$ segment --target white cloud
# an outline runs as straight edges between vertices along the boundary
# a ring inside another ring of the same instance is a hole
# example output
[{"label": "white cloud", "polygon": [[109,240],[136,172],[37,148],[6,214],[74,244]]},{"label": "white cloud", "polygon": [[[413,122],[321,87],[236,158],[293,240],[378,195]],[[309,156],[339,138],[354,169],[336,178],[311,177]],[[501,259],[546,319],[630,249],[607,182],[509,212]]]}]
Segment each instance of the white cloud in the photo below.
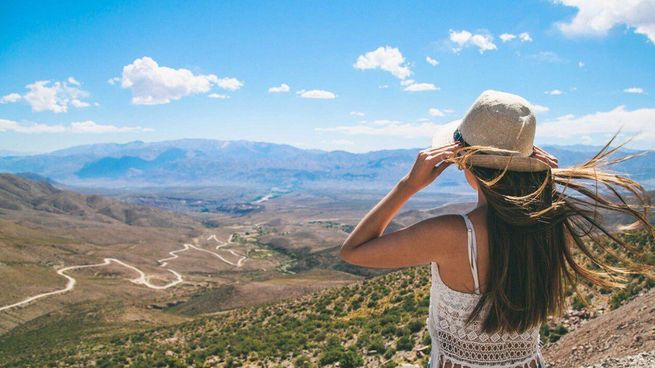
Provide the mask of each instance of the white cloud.
[{"label": "white cloud", "polygon": [[107,83],[111,85],[114,85],[122,80],[121,79],[120,77],[113,77],[109,79],[108,78]]},{"label": "white cloud", "polygon": [[445,116],[445,112],[442,111],[436,108],[430,108],[428,111],[431,116],[436,117],[441,117]]},{"label": "white cloud", "polygon": [[[578,117],[571,114],[565,115],[551,121],[540,123],[537,128],[537,136],[551,140],[556,142],[561,139],[575,140],[579,136],[587,136],[605,140],[620,129],[622,134],[635,137],[635,141],[640,141],[652,149],[655,138],[655,108],[643,108],[630,111],[625,109],[625,105],[621,105],[610,111],[593,113]],[[597,141],[598,145],[606,142]]]},{"label": "white cloud", "polygon": [[316,128],[317,131],[324,132],[337,132],[352,135],[387,136],[402,138],[407,138],[430,137],[443,125],[430,122],[426,122],[414,123],[390,120],[374,120],[372,121],[363,121],[354,125],[347,125],[328,128]]},{"label": "white cloud", "polygon": [[519,34],[518,35],[518,36],[514,34],[506,33],[501,34],[499,37],[503,43],[508,42],[512,40],[517,39],[517,36],[520,42],[532,42],[533,40],[528,32],[523,32]]},{"label": "white cloud", "polygon": [[88,102],[82,100],[88,97],[88,92],[79,88],[81,85],[76,79],[69,77],[67,81],[62,82],[56,81],[53,83],[47,80],[40,80],[26,86],[28,92],[21,96],[15,92],[2,98],[2,103],[12,102],[16,102],[22,99],[29,103],[33,111],[37,112],[44,111],[51,111],[56,113],[67,112],[70,106],[81,108],[91,106]]},{"label": "white cloud", "polygon": [[644,94],[645,92],[643,88],[637,87],[631,87],[623,90],[625,93],[638,94]]},{"label": "white cloud", "polygon": [[404,89],[404,91],[411,92],[434,91],[439,90],[439,87],[436,87],[434,84],[430,83],[417,83],[413,81],[412,82],[412,83],[406,85]]},{"label": "white cloud", "polygon": [[324,90],[315,89],[313,90],[301,90],[297,92],[298,95],[303,98],[314,99],[335,99],[337,95],[332,92]]},{"label": "white cloud", "polygon": [[[452,134],[456,127],[460,125],[462,119],[458,119],[442,124],[436,124],[428,121],[412,122],[407,122],[391,120],[382,120],[364,121],[351,125],[344,125],[326,128],[315,128],[315,131],[322,133],[333,133],[342,134],[350,136],[370,136],[379,137],[381,141],[383,137],[397,147],[403,139],[413,140],[418,138],[422,143],[417,144],[423,144],[427,141],[432,140],[434,144],[443,145],[450,143],[452,140]],[[357,145],[359,149],[364,141],[357,141]],[[416,147],[416,141],[408,147]],[[372,147],[370,148],[380,149],[384,147]],[[431,139],[436,135],[437,139]]]},{"label": "white cloud", "polygon": [[548,107],[536,104],[532,104],[533,110],[538,113],[544,113],[549,111],[549,109]]},{"label": "white cloud", "polygon": [[350,112],[350,115],[353,116],[361,117],[365,116],[365,113],[357,111],[354,111]]},{"label": "white cloud", "polygon": [[523,32],[519,34],[519,40],[522,42],[532,42],[533,40],[529,34],[528,32]]},{"label": "white cloud", "polygon": [[61,125],[31,124],[21,124],[15,121],[4,119],[0,119],[0,132],[5,132],[28,133],[26,134],[35,133],[58,133],[63,132],[67,129]]},{"label": "white cloud", "polygon": [[221,94],[215,93],[211,93],[207,95],[208,98],[217,99],[229,99],[229,96]]},{"label": "white cloud", "polygon": [[285,93],[290,91],[290,86],[284,83],[283,83],[279,86],[275,87],[270,87],[268,90],[269,93]]},{"label": "white cloud", "polygon": [[548,90],[544,92],[545,94],[552,95],[563,95],[561,94],[565,93],[558,89],[554,89],[552,90]]},{"label": "white cloud", "polygon": [[355,143],[353,141],[345,139],[334,139],[336,140],[331,140],[328,142],[326,142],[330,145],[339,146],[353,146]]},{"label": "white cloud", "polygon": [[512,40],[516,38],[517,36],[513,34],[505,33],[504,33],[499,36],[502,42],[507,42]]},{"label": "white cloud", "polygon": [[230,77],[228,78],[222,78],[217,81],[217,85],[221,88],[227,90],[234,91],[240,89],[244,84],[244,82],[239,80],[235,78]]},{"label": "white cloud", "polygon": [[561,62],[563,61],[561,57],[556,53],[551,51],[539,51],[539,52],[527,55],[527,58],[533,59],[544,62],[557,63]]},{"label": "white cloud", "polygon": [[581,61],[578,62],[578,67],[581,68],[583,68],[585,65],[585,63]]},{"label": "white cloud", "polygon": [[426,62],[433,66],[435,66],[439,64],[438,60],[435,59],[429,56],[426,57]]},{"label": "white cloud", "polygon": [[459,31],[455,31],[451,29],[449,32],[449,40],[454,43],[458,46],[451,49],[456,53],[460,52],[464,47],[474,46],[478,48],[481,54],[485,52],[485,51],[496,50],[497,46],[493,42],[493,37],[489,34],[473,34],[470,32],[465,30]]},{"label": "white cloud", "polygon": [[123,67],[121,83],[122,88],[131,89],[132,93],[132,103],[139,105],[148,105],[165,104],[189,95],[208,92],[214,86],[229,90],[237,90],[243,86],[243,82],[231,77],[219,79],[215,74],[195,75],[189,70],[183,68],[177,69],[161,66],[151,58],[146,56],[135,60],[133,63]]},{"label": "white cloud", "polygon": [[16,93],[10,93],[0,98],[0,104],[14,103],[19,101],[23,98],[22,97],[20,94]]},{"label": "white cloud", "polygon": [[0,119],[0,132],[11,132],[27,134],[48,133],[64,133],[68,132],[75,133],[113,133],[136,132],[148,132],[154,130],[149,128],[143,128],[138,126],[132,127],[119,127],[112,125],[102,125],[89,120],[88,121],[74,122],[67,126],[59,124],[55,125],[50,125],[37,123],[33,124],[22,124],[15,121],[4,119]]},{"label": "white cloud", "polygon": [[67,80],[68,83],[72,85],[79,86],[77,87],[81,86],[81,83],[75,79],[75,78],[71,76]]},{"label": "white cloud", "polygon": [[601,36],[605,36],[613,28],[617,25],[622,24],[634,29],[634,33],[645,35],[649,39],[651,43],[655,43],[655,3],[651,0],[556,0],[555,2],[570,7],[578,8],[578,12],[570,22],[557,22],[556,25],[565,35],[572,36],[584,35]]},{"label": "white cloud", "polygon": [[389,46],[380,47],[373,51],[371,51],[359,56],[353,67],[360,70],[379,69],[389,72],[396,77],[402,79],[409,77],[412,73],[405,61],[405,59],[398,48],[393,48]]},{"label": "white cloud", "polygon": [[78,99],[75,99],[71,100],[71,105],[77,108],[82,108],[90,106],[90,105],[88,102],[82,101]]},{"label": "white cloud", "polygon": [[385,84],[386,85],[380,85],[379,88],[381,89],[385,89],[389,88],[389,85]]},{"label": "white cloud", "polygon": [[147,132],[154,130],[150,128],[144,128],[139,126],[129,127],[119,127],[112,125],[104,125],[96,123],[90,120],[86,120],[88,121],[74,122],[70,124],[69,131],[75,133],[114,133],[137,132]]}]

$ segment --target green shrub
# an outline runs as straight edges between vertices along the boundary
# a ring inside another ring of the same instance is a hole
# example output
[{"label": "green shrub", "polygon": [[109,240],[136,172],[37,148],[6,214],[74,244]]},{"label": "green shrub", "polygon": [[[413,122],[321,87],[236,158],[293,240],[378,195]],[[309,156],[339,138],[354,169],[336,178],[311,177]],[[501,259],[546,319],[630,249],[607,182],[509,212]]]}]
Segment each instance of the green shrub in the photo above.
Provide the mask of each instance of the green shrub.
[{"label": "green shrub", "polygon": [[413,339],[412,339],[407,336],[402,336],[398,341],[396,345],[397,346],[397,350],[404,351],[408,351],[412,350],[414,346],[414,342]]},{"label": "green shrub", "polygon": [[352,368],[361,367],[364,363],[363,358],[354,350],[348,350],[342,354],[339,360],[340,367],[345,368]]},{"label": "green shrub", "polygon": [[301,356],[302,357],[299,357],[295,360],[294,365],[295,368],[311,368],[311,363],[309,359],[305,357]]},{"label": "green shrub", "polygon": [[411,332],[411,333],[415,333],[418,332],[423,329],[425,325],[426,325],[425,320],[415,319],[411,321],[410,321],[407,326]]},{"label": "green shrub", "polygon": [[367,350],[369,351],[374,350],[378,354],[384,354],[386,350],[385,346],[384,341],[380,335],[377,335],[370,339],[370,340],[367,346]]}]

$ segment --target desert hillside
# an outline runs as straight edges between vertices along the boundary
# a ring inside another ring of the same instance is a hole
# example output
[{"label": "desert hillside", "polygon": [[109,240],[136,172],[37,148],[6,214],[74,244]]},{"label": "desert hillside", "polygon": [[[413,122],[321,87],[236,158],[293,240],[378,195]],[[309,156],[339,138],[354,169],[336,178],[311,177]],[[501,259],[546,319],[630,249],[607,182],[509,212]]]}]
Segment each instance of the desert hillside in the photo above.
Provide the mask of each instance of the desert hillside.
[{"label": "desert hillside", "polygon": [[[62,189],[61,185],[37,175],[0,174],[0,278],[4,281],[0,290],[0,335],[3,340],[0,362],[8,360],[6,348],[15,340],[45,346],[69,343],[93,336],[133,332],[157,326],[192,320],[194,316],[288,298],[295,298],[316,290],[342,285],[361,278],[353,266],[345,270],[334,250],[351,226],[336,218],[321,220],[322,214],[310,208],[301,214],[286,210],[267,209],[270,201],[255,213],[233,215],[208,211],[180,211],[164,210],[97,195],[86,195]],[[176,197],[179,202],[196,204],[199,200],[182,196]]]},{"label": "desert hillside", "polygon": [[61,215],[60,219],[91,221],[112,225],[117,223],[147,227],[178,227],[182,224],[195,225],[192,220],[183,216],[172,215],[168,212],[154,209],[150,207],[133,205],[96,195],[86,195],[57,188],[47,180],[39,180],[32,175],[21,176],[12,174],[0,173],[0,217],[9,218],[15,218],[19,216],[25,219],[34,219],[36,213],[55,215]]},{"label": "desert hillside", "polygon": [[[129,365],[140,367],[164,366],[173,367],[313,367],[317,366],[340,367],[394,367],[406,364],[423,367],[427,362],[431,342],[425,324],[428,311],[430,279],[429,266],[419,266],[406,269],[341,287],[317,292],[294,300],[237,309],[205,316],[179,324],[108,336],[89,334],[86,338],[55,345],[42,343],[53,330],[35,330],[26,335],[9,335],[0,340],[0,354],[8,358],[7,366],[45,365],[56,361],[61,366],[79,367],[94,364],[100,368]],[[588,290],[591,305],[585,306],[575,294],[571,294],[569,311],[562,317],[554,318],[542,327],[542,340],[546,347],[546,355],[558,367],[571,367],[598,362],[608,356],[618,357],[653,349],[653,302],[655,294],[646,292],[654,283],[636,275],[627,288],[620,290]],[[631,242],[648,251],[648,258],[653,256],[653,240],[644,233],[625,234]],[[57,329],[69,329],[73,321],[62,319]]]},{"label": "desert hillside", "polygon": [[[290,194],[281,201],[265,201],[261,210],[235,215],[187,211],[164,211],[95,195],[85,195],[60,189],[46,180],[4,174],[0,176],[0,276],[6,281],[0,301],[0,366],[41,366],[56,362],[63,366],[212,366],[341,366],[390,367],[404,364],[425,365],[430,342],[426,327],[430,280],[429,267],[414,267],[386,274],[389,270],[366,270],[347,265],[338,259],[338,246],[365,207],[363,201],[348,205],[313,194]],[[636,275],[624,290],[605,290],[582,286],[579,292],[592,303],[586,307],[579,295],[570,290],[570,310],[542,326],[542,339],[555,361],[571,344],[558,341],[592,320],[622,306],[655,285],[652,281]],[[466,210],[469,205],[452,204],[430,209],[411,208],[397,216],[390,228],[403,227],[430,216]],[[626,240],[644,251],[642,262],[654,263],[653,239],[641,232],[623,233]],[[591,364],[607,357],[584,345],[590,352],[569,364]],[[176,195],[178,202],[197,203],[197,199]],[[642,352],[638,346],[625,352]],[[168,196],[157,197],[168,202]]]},{"label": "desert hillside", "polygon": [[599,364],[603,367],[611,367],[613,361],[618,366],[621,357],[637,355],[642,352],[651,353],[649,363],[652,365],[643,365],[651,367],[655,366],[655,358],[652,354],[655,349],[655,289],[644,293],[632,301],[585,324],[575,331],[564,336],[558,341],[547,348],[544,355],[556,367],[575,367]]}]

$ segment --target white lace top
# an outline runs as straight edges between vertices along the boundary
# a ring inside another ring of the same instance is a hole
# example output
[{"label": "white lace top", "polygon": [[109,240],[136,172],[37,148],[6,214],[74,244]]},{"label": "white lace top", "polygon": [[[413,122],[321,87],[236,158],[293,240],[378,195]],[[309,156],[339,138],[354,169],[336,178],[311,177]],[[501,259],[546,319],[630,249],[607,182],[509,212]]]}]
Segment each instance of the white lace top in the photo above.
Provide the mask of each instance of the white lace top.
[{"label": "white lace top", "polygon": [[539,329],[535,328],[524,333],[500,334],[501,333],[488,334],[480,331],[482,319],[488,309],[483,309],[481,316],[465,328],[466,320],[476,305],[480,297],[479,284],[476,260],[477,256],[475,241],[475,232],[468,216],[463,215],[468,231],[468,238],[469,262],[475,285],[475,293],[467,293],[454,290],[445,285],[441,279],[436,261],[431,263],[432,283],[430,298],[429,316],[426,321],[432,342],[432,348],[429,365],[433,368],[439,367],[454,368],[487,368],[492,367],[501,368],[518,367],[525,368],[546,366],[540,348]]}]

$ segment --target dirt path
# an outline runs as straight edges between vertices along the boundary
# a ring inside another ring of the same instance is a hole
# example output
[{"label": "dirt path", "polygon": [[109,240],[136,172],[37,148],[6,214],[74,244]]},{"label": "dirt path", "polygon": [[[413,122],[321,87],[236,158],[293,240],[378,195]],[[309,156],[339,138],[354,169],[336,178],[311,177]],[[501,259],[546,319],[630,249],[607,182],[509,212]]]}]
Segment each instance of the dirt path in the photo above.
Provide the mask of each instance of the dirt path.
[{"label": "dirt path", "polygon": [[103,263],[65,267],[56,271],[58,274],[68,279],[66,287],[62,289],[39,294],[10,305],[0,307],[0,312],[9,309],[22,306],[38,299],[67,292],[73,290],[77,282],[75,278],[66,274],[66,272],[79,269],[106,266],[113,262],[130,269],[138,273],[140,277],[128,281],[138,284],[141,284],[149,288],[159,290],[171,287],[183,282],[182,276],[177,272],[171,269],[167,270],[176,276],[176,280],[161,286],[150,283],[149,276],[139,269],[120,260],[113,258],[105,258]]},{"label": "dirt path", "polygon": [[[213,239],[220,244],[218,245],[217,245],[215,249],[217,250],[232,243],[233,243],[233,234],[230,235],[227,242],[220,241],[216,236],[215,234],[210,236],[206,239],[209,240]],[[247,258],[247,257],[237,253],[234,250],[230,249],[226,249],[226,251],[228,251],[232,254],[238,257],[241,257],[237,262],[236,264],[226,261],[227,262],[238,267],[241,267],[243,263]],[[223,259],[222,256],[221,259]]]},{"label": "dirt path", "polygon": [[[211,254],[228,264],[237,267],[242,267],[243,262],[248,258],[237,253],[230,249],[225,250],[240,258],[236,263],[228,260],[219,254],[210,250],[204,249],[192,244],[184,243],[182,249],[176,250],[169,252],[170,256],[156,261],[169,272],[174,275],[176,279],[164,285],[155,285],[150,282],[151,277],[138,268],[125,262],[115,258],[105,258],[102,263],[64,267],[55,272],[68,280],[66,286],[62,289],[38,294],[27,298],[19,302],[4,306],[0,306],[0,312],[7,310],[24,306],[34,301],[47,297],[72,291],[75,287],[77,280],[65,272],[81,269],[106,266],[112,263],[115,263],[136,272],[139,276],[134,279],[129,279],[131,283],[142,285],[155,290],[164,290],[184,282],[182,275],[173,269],[167,268],[168,262],[179,257],[178,254],[192,249]],[[216,248],[217,250],[232,243],[232,235],[229,237],[228,242],[222,242],[214,235],[209,236],[208,241],[213,239],[220,244]]]}]

